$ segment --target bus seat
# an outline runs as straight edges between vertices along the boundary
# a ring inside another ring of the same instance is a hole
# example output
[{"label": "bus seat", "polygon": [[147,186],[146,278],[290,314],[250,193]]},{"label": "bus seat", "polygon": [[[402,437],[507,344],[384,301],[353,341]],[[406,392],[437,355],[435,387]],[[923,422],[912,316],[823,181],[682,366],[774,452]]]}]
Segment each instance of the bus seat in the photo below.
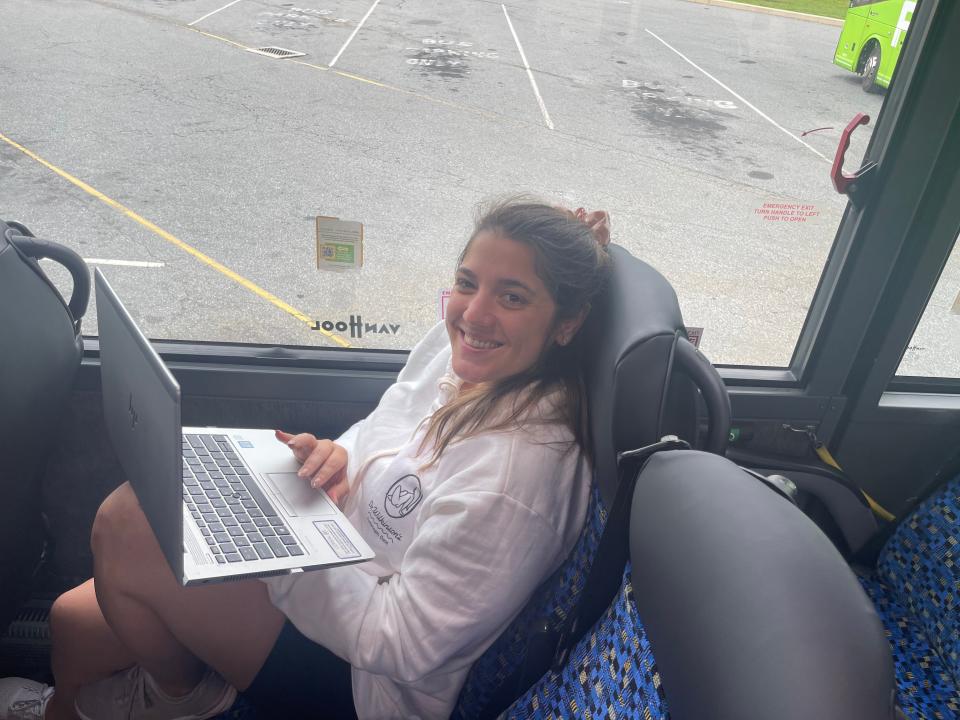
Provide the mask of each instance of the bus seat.
[{"label": "bus seat", "polygon": [[[649,445],[669,434],[675,435],[702,449],[717,453],[725,452],[730,423],[729,401],[723,381],[710,364],[688,341],[676,293],[667,280],[655,269],[619,246],[611,245],[609,249],[613,262],[611,284],[593,308],[591,322],[584,327],[587,334],[586,380],[589,399],[591,435],[595,450],[595,468],[603,501],[609,506],[615,496],[617,473],[617,452]],[[698,442],[695,392],[701,391],[708,410],[709,431],[703,442]]]},{"label": "bus seat", "polygon": [[595,450],[594,480],[584,529],[566,561],[537,590],[522,611],[471,668],[452,717],[464,720],[494,716],[522,693],[546,670],[554,643],[569,613],[575,608],[593,562],[609,506],[616,492],[617,452],[655,443],[668,432],[694,441],[697,422],[695,392],[700,388],[708,407],[711,432],[705,445],[715,452],[723,452],[729,430],[729,403],[723,381],[710,364],[688,343],[675,290],[660,273],[619,246],[610,245],[613,267],[610,286],[594,307],[590,325],[586,327],[589,351],[586,371],[591,437]]},{"label": "bus seat", "polygon": [[[50,437],[55,437],[83,354],[79,323],[86,309],[89,293],[89,276],[86,264],[78,255],[64,246],[34,238],[23,224],[0,221],[0,385],[0,534],[0,635],[7,626],[23,600],[28,596],[33,576],[39,566],[46,541],[41,498],[41,480],[49,452]],[[37,261],[48,257],[65,266],[72,276],[73,286],[70,302],[66,303]]]},{"label": "bus seat", "polygon": [[957,476],[915,509],[897,528],[882,549],[874,571],[861,576],[861,582],[874,603],[883,622],[893,652],[900,705],[909,720],[935,720],[960,717],[960,476]]},{"label": "bus seat", "polygon": [[770,720],[893,720],[893,665],[879,618],[842,557],[818,528],[791,503],[723,457],[696,451],[669,451],[652,456],[637,481],[630,516],[630,558],[618,592],[606,612],[574,648],[563,668],[545,675],[504,714],[510,720],[569,717],[634,717],[655,720]]}]

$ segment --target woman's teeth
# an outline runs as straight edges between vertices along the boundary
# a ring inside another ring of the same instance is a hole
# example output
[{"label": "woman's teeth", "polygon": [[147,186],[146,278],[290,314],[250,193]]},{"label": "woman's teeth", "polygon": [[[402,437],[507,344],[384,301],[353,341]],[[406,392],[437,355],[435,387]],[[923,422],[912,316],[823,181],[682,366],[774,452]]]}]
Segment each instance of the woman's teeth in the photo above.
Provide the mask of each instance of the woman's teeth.
[{"label": "woman's teeth", "polygon": [[468,346],[478,349],[492,349],[500,346],[502,343],[491,341],[485,341],[470,335],[464,333],[464,340]]}]

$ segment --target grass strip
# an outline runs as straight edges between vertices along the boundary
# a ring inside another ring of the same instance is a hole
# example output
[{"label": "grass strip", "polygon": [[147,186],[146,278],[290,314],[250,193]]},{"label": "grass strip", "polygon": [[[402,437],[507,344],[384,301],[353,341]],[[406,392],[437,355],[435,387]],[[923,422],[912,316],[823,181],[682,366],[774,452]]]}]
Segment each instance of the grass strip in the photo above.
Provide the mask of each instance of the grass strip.
[{"label": "grass strip", "polygon": [[846,16],[846,12],[849,6],[848,0],[730,0],[732,1],[778,9],[842,19]]}]

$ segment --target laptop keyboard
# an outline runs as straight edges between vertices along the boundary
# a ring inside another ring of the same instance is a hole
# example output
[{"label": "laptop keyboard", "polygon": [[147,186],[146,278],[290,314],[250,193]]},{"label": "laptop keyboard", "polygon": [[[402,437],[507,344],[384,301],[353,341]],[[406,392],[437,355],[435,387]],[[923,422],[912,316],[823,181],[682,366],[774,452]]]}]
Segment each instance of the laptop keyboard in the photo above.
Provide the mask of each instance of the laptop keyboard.
[{"label": "laptop keyboard", "polygon": [[236,562],[304,555],[304,551],[293,536],[289,528],[256,483],[248,467],[233,448],[225,434],[183,433],[183,494],[184,500],[218,563],[223,564]]}]

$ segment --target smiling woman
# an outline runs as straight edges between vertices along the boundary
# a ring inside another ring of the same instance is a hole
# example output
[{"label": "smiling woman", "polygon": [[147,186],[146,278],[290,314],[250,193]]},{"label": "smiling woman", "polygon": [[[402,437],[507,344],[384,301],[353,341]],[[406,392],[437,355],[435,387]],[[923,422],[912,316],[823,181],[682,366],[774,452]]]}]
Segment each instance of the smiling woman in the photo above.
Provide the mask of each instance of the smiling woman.
[{"label": "smiling woman", "polygon": [[[494,423],[495,428],[509,427],[552,391],[563,388],[565,401],[558,406],[556,419],[570,427],[579,445],[589,453],[589,435],[586,431],[586,406],[580,374],[582,354],[578,331],[589,314],[591,300],[603,290],[609,270],[609,258],[602,248],[608,238],[605,213],[599,226],[591,217],[536,202],[513,200],[496,205],[478,219],[473,234],[461,256],[445,322],[451,345],[453,371],[464,380],[461,396],[432,417],[426,437],[436,440],[436,458],[455,435],[487,426],[495,414],[502,414]],[[510,409],[500,407],[507,397],[515,398]]]},{"label": "smiling woman", "polygon": [[[0,719],[210,718],[230,707],[239,690],[267,716],[302,717],[323,706],[336,716],[448,718],[471,664],[486,650],[535,589],[569,553],[585,517],[589,481],[586,415],[578,331],[588,318],[591,300],[604,288],[610,260],[585,216],[539,203],[508,200],[481,217],[460,259],[446,323],[436,325],[412,352],[406,366],[375,410],[333,442],[308,434],[276,433],[301,464],[300,479],[339,502],[377,556],[364,564],[228,584],[182,587],[170,572],[130,484],[124,484],[103,502],[93,526],[94,578],[60,596],[52,609],[54,689],[19,678],[0,681]],[[320,668],[328,683],[321,686],[312,680]]]}]

